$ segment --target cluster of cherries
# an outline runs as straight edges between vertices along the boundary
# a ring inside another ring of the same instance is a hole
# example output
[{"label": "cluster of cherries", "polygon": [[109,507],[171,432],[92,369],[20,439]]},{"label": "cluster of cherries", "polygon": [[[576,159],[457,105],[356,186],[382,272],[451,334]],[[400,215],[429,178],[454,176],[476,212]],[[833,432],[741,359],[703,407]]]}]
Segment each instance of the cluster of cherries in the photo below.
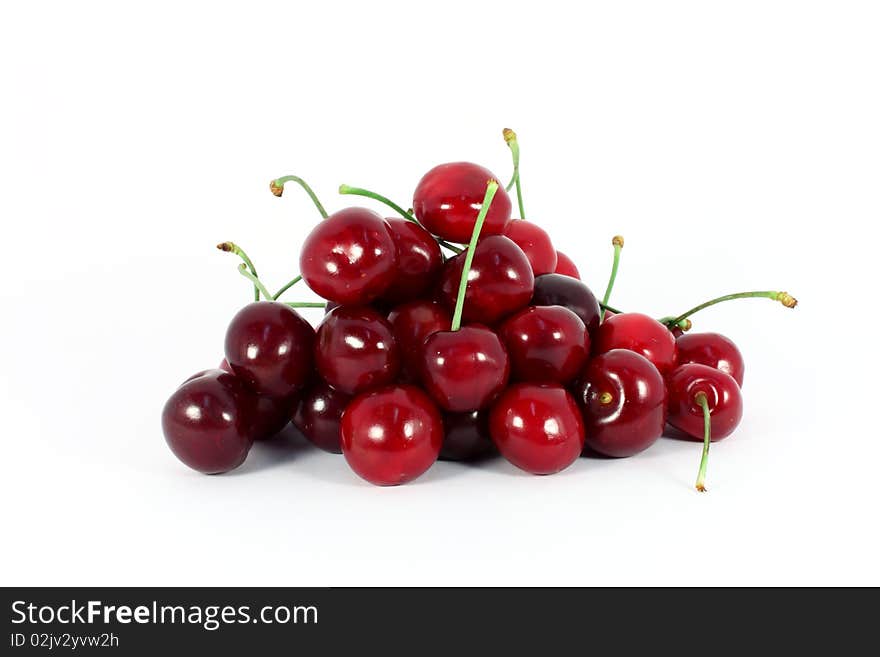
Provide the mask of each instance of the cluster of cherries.
[{"label": "cluster of cherries", "polygon": [[[643,451],[660,438],[668,424],[704,444],[696,488],[704,490],[708,445],[733,433],[742,416],[743,359],[734,342],[716,333],[687,333],[692,313],[724,300],[766,296],[793,308],[797,301],[783,291],[748,292],[718,297],[678,316],[655,319],[645,314],[619,311],[608,305],[624,240],[615,236],[613,269],[601,304],[582,280],[573,262],[554,247],[546,231],[526,219],[513,219],[509,192],[515,185],[520,214],[524,218],[516,135],[504,130],[515,164],[510,184],[502,188],[489,170],[463,161],[435,167],[418,182],[410,211],[371,191],[342,185],[339,192],[373,198],[393,208],[399,216],[385,218],[368,209],[352,206],[329,215],[308,185],[295,175],[273,180],[270,189],[280,197],[286,182],[298,182],[310,196],[324,219],[309,234],[299,259],[300,274],[274,295],[265,288],[248,256],[233,242],[218,245],[243,259],[238,270],[254,284],[255,301],[241,309],[230,322],[225,339],[225,358],[219,368],[196,373],[177,388],[162,410],[163,435],[174,454],[188,466],[204,473],[224,473],[243,463],[254,441],[271,438],[291,422],[319,449],[342,454],[355,473],[378,486],[406,483],[422,474],[438,459],[473,460],[499,453],[519,468],[534,474],[558,473],[581,456],[627,457]],[[278,298],[302,279],[326,304],[281,302]],[[313,305],[327,308],[316,331],[295,309]]]}]

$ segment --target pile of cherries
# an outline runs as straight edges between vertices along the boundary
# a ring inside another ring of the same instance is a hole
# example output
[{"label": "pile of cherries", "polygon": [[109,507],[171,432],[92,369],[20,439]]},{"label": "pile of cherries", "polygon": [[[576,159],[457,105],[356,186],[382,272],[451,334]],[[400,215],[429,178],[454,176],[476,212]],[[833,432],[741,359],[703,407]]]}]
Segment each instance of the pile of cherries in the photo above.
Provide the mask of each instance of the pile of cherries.
[{"label": "pile of cherries", "polygon": [[[426,472],[437,459],[476,460],[499,454],[521,469],[534,474],[555,474],[582,456],[627,457],[649,448],[670,425],[704,444],[696,488],[703,491],[709,443],[732,434],[742,416],[743,359],[734,342],[716,333],[687,333],[692,313],[727,299],[764,296],[794,308],[796,300],[783,291],[744,292],[713,299],[679,316],[656,319],[641,313],[619,311],[608,305],[624,240],[615,236],[612,272],[601,303],[582,281],[573,262],[554,247],[547,233],[531,220],[513,219],[510,191],[515,185],[520,215],[524,217],[516,135],[503,131],[515,164],[509,186],[502,187],[488,169],[466,162],[443,164],[427,172],[416,187],[410,211],[369,190],[342,185],[339,192],[383,201],[399,215],[387,218],[358,206],[328,214],[309,186],[296,176],[272,180],[271,191],[280,197],[286,182],[296,182],[309,194],[323,218],[308,235],[299,259],[300,275],[271,295],[245,252],[229,241],[218,246],[241,257],[239,271],[253,283],[255,300],[235,314],[225,336],[225,358],[218,368],[194,374],[177,388],[164,407],[161,421],[168,446],[183,463],[203,473],[222,473],[241,465],[255,440],[269,439],[292,422],[317,448],[341,454],[356,474],[377,485],[403,484]],[[301,279],[327,303],[289,303],[278,299]],[[325,317],[315,330],[295,308],[326,306]]]}]

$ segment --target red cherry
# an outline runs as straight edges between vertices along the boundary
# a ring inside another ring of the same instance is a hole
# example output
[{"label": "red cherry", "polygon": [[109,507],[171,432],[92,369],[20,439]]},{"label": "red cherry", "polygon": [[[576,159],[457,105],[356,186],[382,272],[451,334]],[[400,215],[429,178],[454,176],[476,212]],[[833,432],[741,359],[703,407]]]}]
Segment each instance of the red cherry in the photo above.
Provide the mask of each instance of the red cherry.
[{"label": "red cherry", "polygon": [[667,392],[663,378],[655,366],[640,354],[625,349],[615,349],[595,357],[586,366],[575,387],[574,393],[583,410],[587,433],[586,446],[602,455],[625,458],[649,448],[663,433],[667,414]]},{"label": "red cherry", "polygon": [[[479,323],[491,325],[506,316],[528,305],[534,290],[534,276],[528,260],[522,250],[507,237],[495,235],[481,239],[475,248],[466,291],[462,317],[465,323]],[[450,312],[455,308],[466,251],[448,260],[441,273],[441,298]]]},{"label": "red cherry", "polygon": [[558,262],[557,253],[548,234],[536,224],[521,219],[510,221],[503,234],[517,244],[528,258],[535,276],[542,274],[554,272]]},{"label": "red cherry", "polygon": [[473,325],[462,327],[456,331],[440,331],[432,334],[425,341],[421,372],[425,389],[444,410],[452,412],[466,412],[486,408],[506,386],[510,371],[509,357],[499,337],[487,327]]},{"label": "red cherry", "polygon": [[531,306],[508,318],[499,328],[499,335],[505,344],[510,358],[512,375],[515,380],[537,383],[568,383],[580,372],[588,356],[590,340],[583,321],[572,311],[560,306],[535,307]]},{"label": "red cherry", "polygon": [[654,364],[661,373],[665,375],[675,367],[677,355],[675,339],[667,328],[655,319],[641,313],[621,313],[609,317],[607,313],[605,319],[594,336],[593,350],[596,355],[616,349],[628,349],[644,356]]},{"label": "red cherry", "polygon": [[553,474],[571,465],[579,457],[584,445],[584,426],[581,414],[573,398],[563,387],[553,384],[516,384],[506,389],[492,407],[490,413],[490,430],[493,441],[503,456],[517,467],[534,474]]},{"label": "red cherry", "polygon": [[555,269],[555,273],[575,278],[580,279],[579,271],[577,267],[571,259],[567,255],[562,252],[557,250],[557,264]]},{"label": "red cherry", "polygon": [[217,474],[234,469],[244,461],[253,442],[253,428],[255,408],[255,397],[237,376],[221,370],[208,370],[184,382],[171,396],[164,406],[162,414],[162,427],[167,444],[178,459],[191,468],[206,474]]},{"label": "red cherry", "polygon": [[304,242],[300,257],[300,272],[309,287],[323,298],[341,304],[365,304],[375,299],[388,289],[396,275],[397,263],[396,245],[388,224],[376,213],[364,208],[352,207],[334,213],[315,226]]},{"label": "red cherry", "polygon": [[742,355],[736,345],[729,338],[717,333],[687,333],[677,338],[678,360],[679,365],[694,363],[703,364],[725,372],[733,377],[739,386],[743,387],[744,363]]},{"label": "red cherry", "polygon": [[[254,440],[264,440],[274,437],[284,429],[290,421],[290,413],[298,402],[298,394],[295,393],[289,397],[277,399],[263,395],[254,395],[256,404],[253,431]],[[219,369],[229,373],[234,373],[225,358],[219,364]],[[203,375],[208,371],[204,371],[190,377],[187,381]]]},{"label": "red cherry", "polygon": [[420,369],[422,365],[425,339],[430,335],[438,331],[448,331],[451,326],[451,315],[440,303],[428,300],[417,300],[398,306],[392,310],[388,317],[403,360],[404,373],[412,380],[418,380],[420,376]]},{"label": "red cherry", "polygon": [[[488,169],[472,163],[456,162],[437,166],[424,175],[416,187],[413,200],[414,215],[426,229],[440,238],[454,242],[469,243],[486,190],[487,180],[498,180]],[[486,217],[482,231],[483,235],[501,235],[511,218],[511,201],[504,189],[500,187]]]},{"label": "red cherry", "polygon": [[490,438],[488,411],[483,410],[463,413],[447,413],[443,414],[445,433],[444,439],[439,458],[443,460],[458,461],[468,461],[480,459],[496,452],[495,447]]},{"label": "red cherry", "polygon": [[715,442],[729,436],[739,424],[743,411],[742,395],[739,386],[733,378],[725,372],[703,364],[691,363],[676,368],[667,379],[667,386],[669,393],[668,407],[669,411],[668,423],[701,442],[704,438],[704,414],[696,396],[701,393],[705,395],[711,417],[711,440]]},{"label": "red cherry", "polygon": [[318,381],[308,388],[297,405],[293,417],[293,423],[311,443],[325,451],[335,453],[342,453],[340,427],[342,415],[352,397],[334,388],[322,381]]},{"label": "red cherry", "polygon": [[313,348],[315,332],[311,325],[289,306],[279,302],[260,301],[248,304],[235,315],[227,330],[225,340],[225,353],[226,359],[233,372],[248,386],[257,393],[280,399],[287,398],[306,383],[313,369]]},{"label": "red cherry", "polygon": [[437,460],[443,439],[443,426],[441,414],[427,395],[413,385],[387,386],[361,395],[351,402],[343,415],[341,426],[342,450],[347,462],[358,475],[375,485],[395,485],[408,482],[423,474]]},{"label": "red cherry", "polygon": [[382,303],[397,304],[416,299],[432,288],[439,275],[443,263],[443,259],[439,244],[425,229],[413,222],[400,217],[391,217],[385,219],[389,227],[397,249],[397,269],[395,275],[388,288],[381,294]]},{"label": "red cherry", "polygon": [[545,274],[535,278],[534,292],[530,305],[539,306],[562,306],[572,311],[582,319],[592,338],[600,325],[600,307],[594,294],[583,282],[562,274]]},{"label": "red cherry", "polygon": [[371,388],[388,384],[394,381],[399,371],[400,361],[399,351],[390,326],[386,319],[375,310],[365,306],[340,306],[327,313],[318,327],[315,349],[315,365],[320,376],[333,387],[347,394],[354,395]]}]

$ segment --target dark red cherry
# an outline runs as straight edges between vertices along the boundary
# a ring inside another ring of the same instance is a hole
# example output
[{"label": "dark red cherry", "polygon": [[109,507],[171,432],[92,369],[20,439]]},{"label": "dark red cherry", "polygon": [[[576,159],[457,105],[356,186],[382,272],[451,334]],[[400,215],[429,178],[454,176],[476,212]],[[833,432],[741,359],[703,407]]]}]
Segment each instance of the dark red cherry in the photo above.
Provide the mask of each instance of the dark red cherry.
[{"label": "dark red cherry", "polygon": [[[290,421],[290,414],[298,402],[298,392],[285,398],[275,398],[262,395],[254,395],[256,407],[253,428],[253,436],[255,440],[264,440],[274,437],[284,429]],[[232,374],[232,369],[224,357],[218,368]],[[206,372],[201,372],[187,380],[200,376]]]},{"label": "dark red cherry", "polygon": [[541,306],[562,306],[568,308],[581,318],[590,334],[593,338],[600,322],[600,309],[597,299],[590,289],[581,281],[563,274],[545,274],[535,278],[534,292],[530,305]]},{"label": "dark red cherry", "polygon": [[[534,276],[528,260],[522,250],[507,237],[495,235],[481,239],[476,246],[468,279],[462,316],[464,323],[479,323],[491,325],[508,315],[528,305],[534,290]],[[441,276],[441,295],[444,305],[452,312],[455,307],[466,253],[462,252],[449,260],[444,266]]]},{"label": "dark red cherry", "polygon": [[606,313],[605,320],[593,337],[593,353],[600,354],[616,349],[628,349],[644,356],[654,364],[663,376],[675,367],[677,356],[676,340],[667,328],[655,319],[640,313],[621,313],[609,317]]},{"label": "dark red cherry", "polygon": [[233,372],[255,392],[278,399],[287,398],[306,383],[313,370],[313,349],[315,332],[311,325],[289,306],[279,302],[260,301],[247,305],[234,316],[227,330],[225,340],[225,357]]},{"label": "dark red cherry", "polygon": [[186,381],[173,393],[164,406],[162,414],[162,427],[166,442],[177,458],[191,468],[206,474],[216,474],[229,471],[237,467],[244,461],[253,442],[255,403],[255,395],[233,374],[220,370],[208,370]]},{"label": "dark red cherry", "polygon": [[505,320],[498,332],[507,349],[511,364],[511,375],[514,380],[536,383],[568,383],[580,372],[589,355],[590,339],[583,321],[572,310],[559,306],[530,306]]},{"label": "dark red cherry", "polygon": [[487,327],[476,325],[462,327],[456,331],[440,331],[432,334],[425,340],[421,373],[424,387],[443,410],[453,412],[466,412],[486,408],[504,388],[508,381],[510,370],[509,357],[499,337]]},{"label": "dark red cherry", "polygon": [[385,220],[379,215],[367,209],[352,207],[333,213],[314,227],[303,244],[300,256],[300,272],[309,287],[323,298],[341,304],[365,304],[377,298],[389,288],[397,273],[397,250],[391,230]]},{"label": "dark red cherry", "polygon": [[542,274],[555,272],[558,262],[557,253],[548,234],[537,225],[529,221],[523,219],[510,221],[503,234],[517,244],[528,258],[535,276]]},{"label": "dark red cherry", "polygon": [[696,440],[704,441],[704,413],[696,398],[699,393],[704,393],[711,416],[711,442],[723,439],[733,432],[742,418],[743,408],[741,391],[736,381],[727,373],[706,365],[695,363],[689,363],[676,368],[667,378],[667,387],[669,392],[668,409],[668,422],[672,425]]},{"label": "dark red cherry", "polygon": [[437,460],[443,439],[443,422],[439,411],[429,397],[414,385],[386,386],[371,392],[364,393],[353,399],[344,412],[341,425],[342,450],[347,462],[358,475],[375,485],[394,485],[406,483],[423,474]]},{"label": "dark red cherry", "polygon": [[616,349],[594,357],[588,362],[573,391],[583,411],[586,428],[586,447],[604,455],[614,457],[629,457],[650,447],[663,434],[667,412],[667,392],[663,378],[655,366],[642,355],[628,350]]},{"label": "dark red cherry", "polygon": [[389,323],[378,311],[365,306],[340,306],[327,313],[318,327],[315,348],[315,363],[319,375],[334,388],[351,395],[393,382],[397,377],[400,367],[399,351]]},{"label": "dark red cherry", "polygon": [[733,377],[741,388],[742,387],[744,372],[744,363],[742,355],[736,345],[728,338],[719,333],[687,333],[677,338],[678,360],[679,365],[694,363],[703,364],[725,372]]},{"label": "dark red cherry", "polygon": [[386,220],[397,248],[397,268],[396,273],[388,288],[381,295],[382,301],[389,304],[397,304],[416,299],[432,288],[438,277],[443,263],[443,259],[439,244],[426,230],[414,222],[398,217],[391,217]]},{"label": "dark red cherry", "polygon": [[317,381],[306,390],[296,407],[293,416],[293,423],[311,443],[325,451],[335,453],[342,453],[340,429],[342,414],[351,400],[351,396],[333,388],[323,381]]},{"label": "dark red cherry", "polygon": [[401,355],[404,373],[412,380],[419,380],[423,359],[424,341],[430,335],[438,331],[449,331],[451,324],[451,315],[440,303],[429,300],[417,300],[396,307],[388,316]]},{"label": "dark red cherry", "polygon": [[490,438],[488,410],[460,413],[443,413],[445,435],[439,458],[443,460],[458,461],[468,461],[480,459],[496,453],[496,449]]},{"label": "dark red cherry", "polygon": [[493,441],[503,456],[517,467],[534,474],[553,474],[571,465],[579,457],[584,445],[585,430],[581,413],[573,397],[561,386],[554,384],[516,384],[509,387],[492,406],[490,413],[490,430]]},{"label": "dark red cherry", "polygon": [[568,256],[562,252],[557,250],[557,264],[555,269],[555,273],[575,278],[580,280],[580,274],[578,268]]},{"label": "dark red cherry", "polygon": [[[424,175],[416,187],[413,199],[413,208],[415,216],[426,229],[440,238],[454,242],[469,243],[477,217],[482,205],[488,180],[498,180],[488,169],[472,163],[456,162],[437,166]],[[502,234],[511,217],[511,200],[503,188],[499,186],[480,233],[485,236]]]}]

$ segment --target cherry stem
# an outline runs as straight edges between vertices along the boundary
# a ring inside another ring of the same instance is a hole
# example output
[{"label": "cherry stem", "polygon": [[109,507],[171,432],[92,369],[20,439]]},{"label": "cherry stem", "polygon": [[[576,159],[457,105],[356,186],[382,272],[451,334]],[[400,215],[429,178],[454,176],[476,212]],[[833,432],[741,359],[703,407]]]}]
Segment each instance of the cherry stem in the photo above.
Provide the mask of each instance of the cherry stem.
[{"label": "cherry stem", "polygon": [[767,298],[781,303],[788,308],[794,308],[798,303],[796,299],[786,292],[782,291],[752,291],[725,295],[703,303],[674,318],[662,322],[668,325],[673,324],[678,324],[697,312],[713,305],[726,301],[745,298]]},{"label": "cherry stem", "polygon": [[324,302],[283,302],[288,306],[292,308],[324,308],[327,304]]},{"label": "cherry stem", "polygon": [[[394,210],[404,218],[424,228],[416,218],[411,213],[406,211],[400,206],[384,196],[366,189],[354,187],[344,184],[339,186],[339,193],[343,195],[357,195],[373,199],[386,205]],[[437,242],[442,246],[456,253],[461,253],[462,249],[454,246],[443,240],[437,239]]]},{"label": "cherry stem", "polygon": [[[272,300],[272,295],[258,277],[249,271],[247,263],[241,263],[238,268],[240,274],[251,280],[257,290],[268,300]],[[257,293],[257,301],[259,301],[259,296]]]},{"label": "cherry stem", "polygon": [[469,275],[476,247],[485,218],[490,208],[493,199],[499,187],[498,181],[488,180],[485,195],[474,226],[470,242],[466,252],[461,274],[455,308],[451,324],[451,331],[456,331],[460,329],[462,315]]},{"label": "cherry stem", "polygon": [[275,179],[270,182],[270,189],[275,196],[280,197],[282,196],[285,183],[290,182],[296,182],[304,189],[309,196],[323,218],[326,219],[328,215],[325,209],[310,186],[301,178],[297,176],[289,175]]},{"label": "cherry stem", "polygon": [[521,219],[525,219],[525,215],[522,197],[520,174],[519,166],[520,160],[520,152],[516,134],[513,130],[506,128],[503,131],[503,136],[511,151],[514,169],[511,180],[505,188],[508,192],[514,184],[516,185],[517,199]]},{"label": "cherry stem", "polygon": [[598,302],[601,309],[609,311],[615,314],[623,314],[624,312],[613,307],[603,302]]},{"label": "cherry stem", "polygon": [[[600,321],[604,321],[605,312],[617,275],[621,251],[624,243],[623,237],[619,236],[615,236],[612,240],[612,244],[614,248],[614,252],[612,269],[603,299],[601,304]],[[616,312],[612,308],[612,312]]]},{"label": "cherry stem", "polygon": [[302,276],[298,275],[282,287],[276,294],[271,297],[273,300],[277,300],[281,295],[291,287],[297,283],[302,280]]},{"label": "cherry stem", "polygon": [[711,412],[709,408],[706,394],[702,392],[698,392],[695,396],[694,401],[702,407],[704,420],[704,442],[697,480],[695,485],[697,490],[701,492],[706,492],[705,482],[708,457],[711,440]]},{"label": "cherry stem", "polygon": [[[223,251],[232,253],[240,257],[248,268],[255,278],[258,276],[257,272],[252,262],[245,252],[237,245],[232,242],[224,242],[217,245],[218,249]],[[260,301],[260,287],[255,284],[254,287],[255,301]]]}]

